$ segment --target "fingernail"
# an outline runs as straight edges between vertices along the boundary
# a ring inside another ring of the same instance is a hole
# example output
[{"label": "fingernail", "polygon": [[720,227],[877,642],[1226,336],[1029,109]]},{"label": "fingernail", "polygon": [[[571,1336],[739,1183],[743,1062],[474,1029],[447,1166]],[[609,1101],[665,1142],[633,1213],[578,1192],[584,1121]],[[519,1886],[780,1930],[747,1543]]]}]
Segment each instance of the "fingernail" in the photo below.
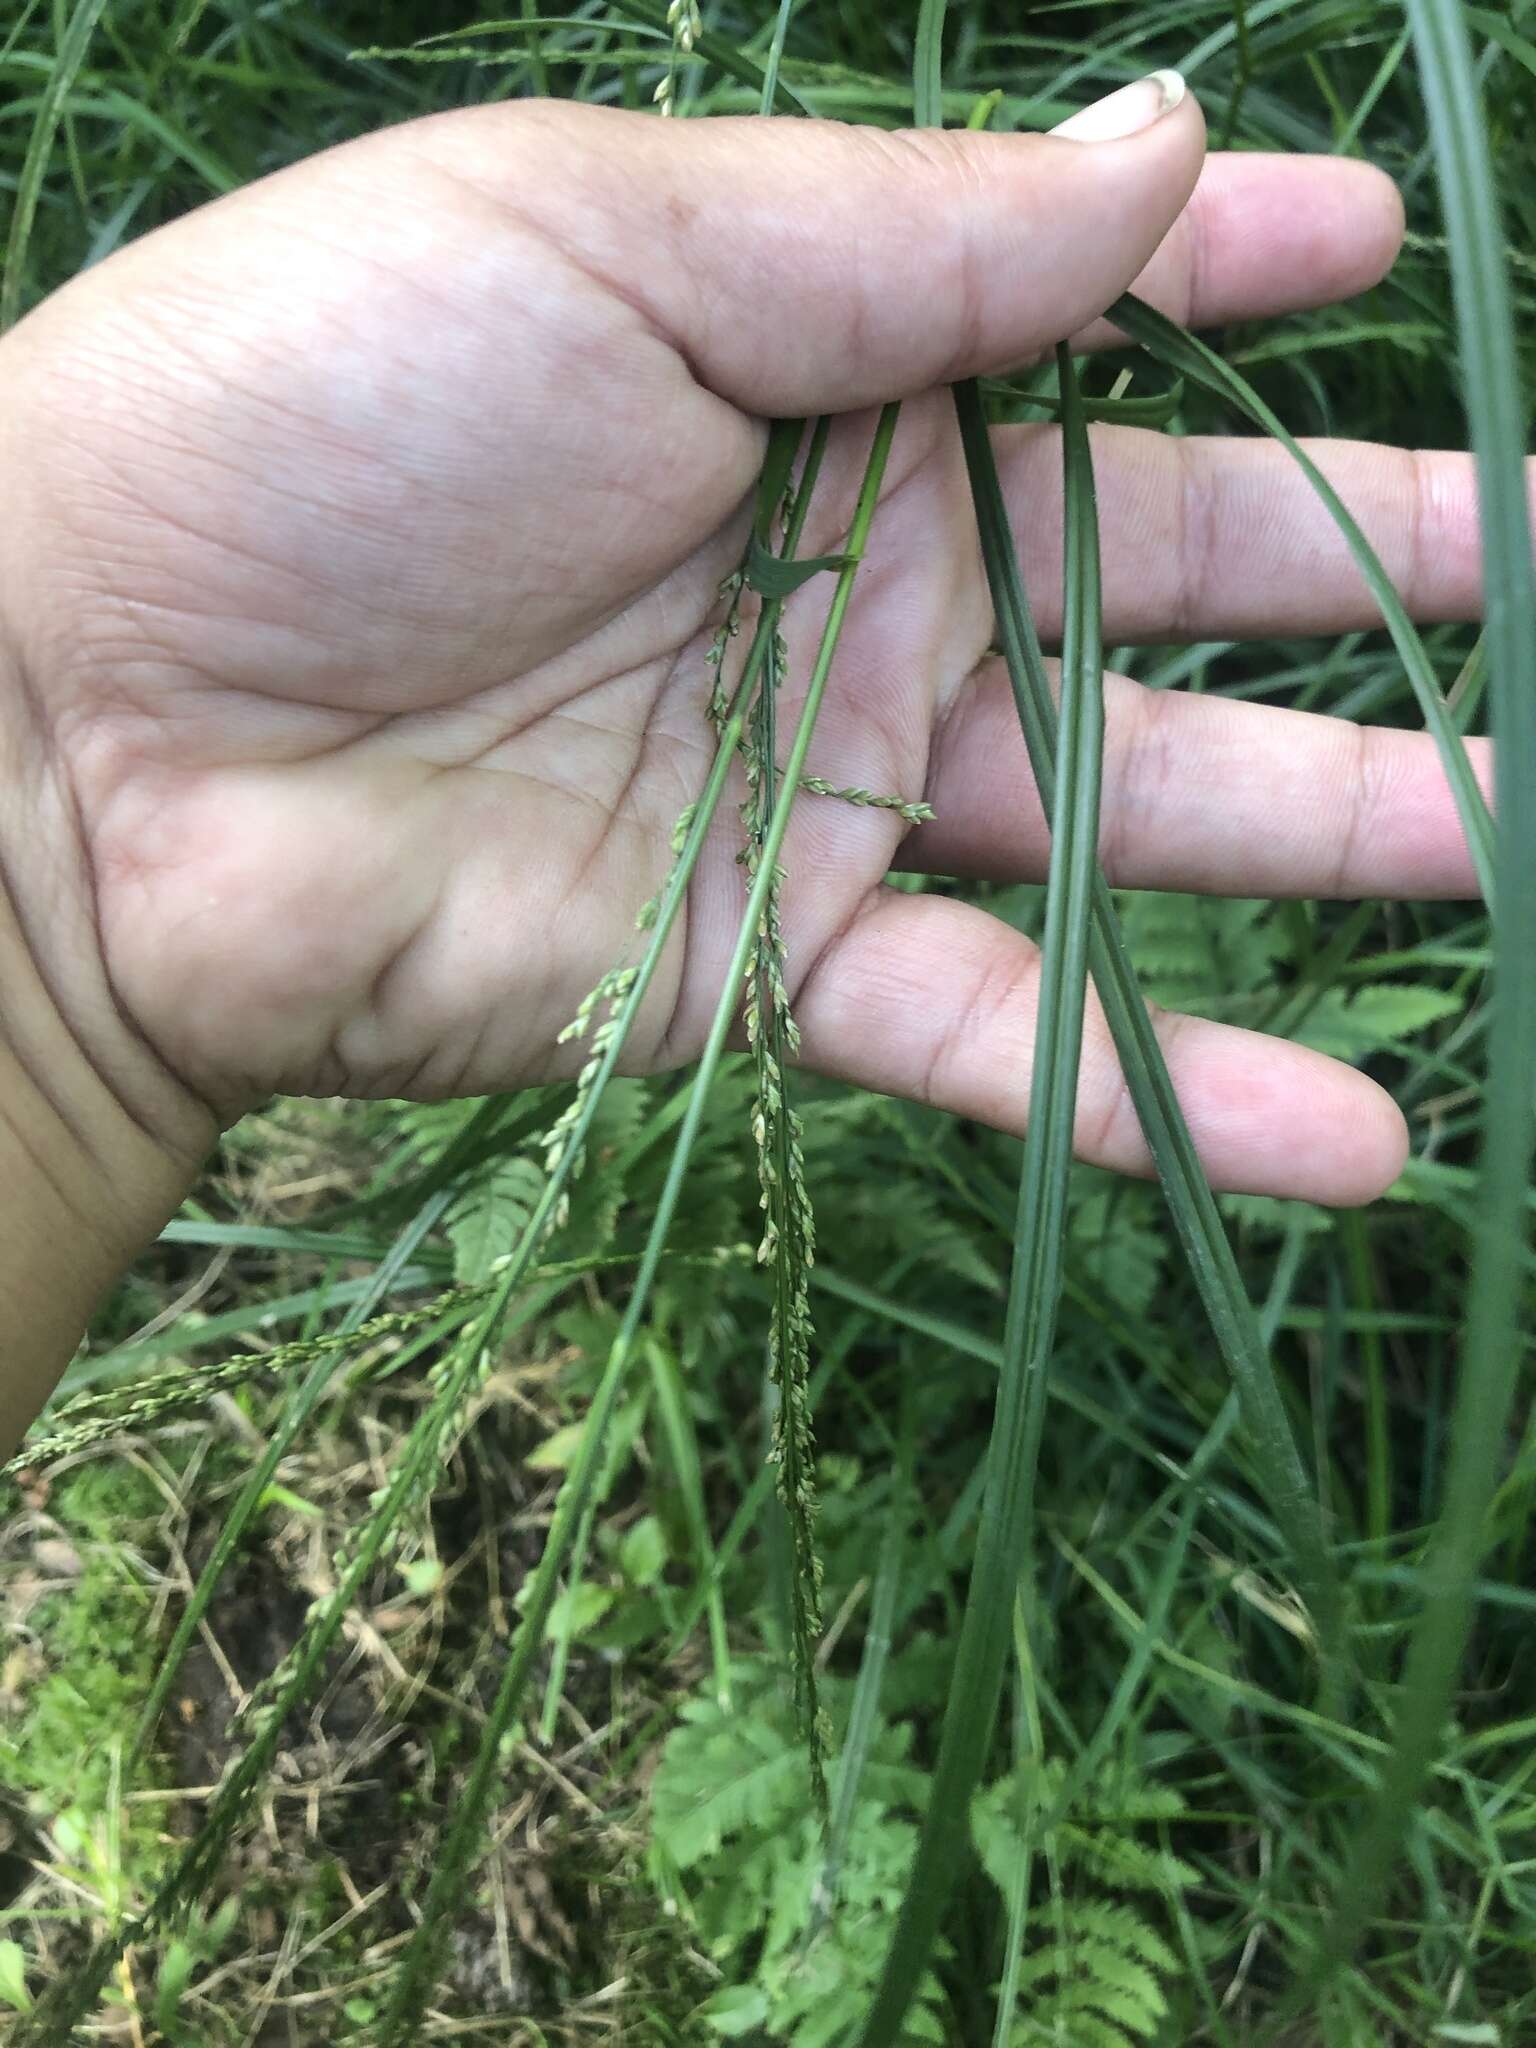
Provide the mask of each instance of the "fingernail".
[{"label": "fingernail", "polygon": [[1143,131],[1180,104],[1187,90],[1182,74],[1165,68],[1105,96],[1067,119],[1050,132],[1054,135],[1082,142],[1122,139]]}]

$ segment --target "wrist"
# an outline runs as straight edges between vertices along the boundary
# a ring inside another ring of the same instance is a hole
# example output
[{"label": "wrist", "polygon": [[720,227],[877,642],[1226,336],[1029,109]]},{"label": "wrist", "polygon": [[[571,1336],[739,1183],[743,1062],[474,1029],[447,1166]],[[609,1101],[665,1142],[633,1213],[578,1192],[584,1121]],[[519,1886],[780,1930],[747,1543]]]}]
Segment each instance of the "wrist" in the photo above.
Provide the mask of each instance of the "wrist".
[{"label": "wrist", "polygon": [[97,943],[91,883],[65,781],[32,723],[18,658],[0,640],[0,1327],[0,1458],[13,1448],[69,1360],[98,1301],[178,1207],[217,1131],[212,1118],[172,1080],[115,1004]]}]

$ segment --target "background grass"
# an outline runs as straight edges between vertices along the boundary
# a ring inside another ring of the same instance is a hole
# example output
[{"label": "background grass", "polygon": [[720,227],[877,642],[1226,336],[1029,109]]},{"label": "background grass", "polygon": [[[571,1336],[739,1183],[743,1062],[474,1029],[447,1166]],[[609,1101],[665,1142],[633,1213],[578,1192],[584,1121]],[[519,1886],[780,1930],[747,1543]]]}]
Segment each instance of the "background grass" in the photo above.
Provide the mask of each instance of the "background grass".
[{"label": "background grass", "polygon": [[[1346,1725],[1316,1709],[1316,1662],[1203,1315],[1152,1190],[1076,1174],[1035,1522],[1043,1624],[1019,1642],[963,1895],[922,1995],[914,2039],[988,2041],[1004,1972],[1019,1978],[1017,2042],[1520,2043],[1536,2025],[1536,1689],[1528,1390],[1505,1453],[1472,1646],[1428,1789],[1354,1968],[1273,2028],[1321,1939],[1385,1740],[1456,1388],[1487,1014],[1488,923],[1470,906],[1275,906],[1124,895],[1120,907],[1146,987],[1161,1000],[1281,1031],[1370,1065],[1410,1113],[1415,1158],[1389,1200],[1361,1216],[1242,1199],[1222,1204],[1329,1515],[1365,1682]],[[826,1087],[803,1086],[805,1170],[825,1250],[812,1296],[825,1574],[822,1679],[834,1733],[833,1842],[819,1834],[787,1684],[787,1533],[762,1467],[765,1287],[750,1258],[759,1199],[744,1061],[710,1099],[673,1246],[645,1322],[583,1575],[555,1611],[571,1642],[558,1689],[507,1744],[492,1845],[460,1910],[431,2029],[449,2039],[846,2040],[867,2011],[923,1809],[976,1527],[1012,1241],[1017,1148],[977,1128]],[[283,1655],[425,1398],[432,1327],[384,1334],[348,1358],[267,1489],[257,1528],[208,1613],[149,1758],[124,1772],[156,1655],[238,1489],[278,1425],[290,1384],[276,1371],[18,1482],[0,1545],[0,1999],[19,2007],[145,1897],[206,1808],[242,1694]],[[427,1884],[583,1414],[617,1329],[625,1278],[602,1267],[533,1285],[433,1502],[353,1613],[313,1706],[286,1723],[271,1787],[185,1932],[128,1954],[94,2025],[132,2042],[317,2042],[367,2035]],[[5,288],[18,305],[186,207],[343,137],[425,111],[532,89],[646,104],[665,53],[641,7],[595,5],[530,46],[483,23],[425,64],[384,56],[446,26],[436,6],[205,5],[24,6],[0,35],[0,186],[10,218]],[[1365,153],[1400,179],[1411,243],[1388,285],[1348,308],[1212,337],[1292,429],[1451,446],[1464,440],[1448,268],[1404,14],[1375,0],[1007,7],[955,3],[946,40],[943,109],[952,122],[997,88],[996,125],[1038,125],[1156,62],[1188,65],[1216,135],[1237,145]],[[473,1110],[277,1103],[236,1129],[177,1224],[106,1308],[70,1378],[100,1386],[333,1328],[375,1277]],[[1418,712],[1384,634],[1111,653],[1153,686],[1211,689],[1412,726]],[[529,1145],[566,1099],[508,1103],[379,1304],[409,1308],[512,1236],[538,1188]],[[891,123],[911,118],[915,8],[809,2],[790,21],[781,81],[818,112]],[[634,1259],[659,1197],[683,1087],[621,1082],[601,1109],[588,1186],[559,1254]],[[1478,44],[1523,349],[1530,358],[1536,257],[1532,8],[1466,9]],[[1440,628],[1428,646],[1467,730],[1483,725],[1472,633]],[[777,8],[706,7],[707,30],[762,60]],[[756,108],[755,87],[685,66],[682,107]],[[1249,430],[1215,398],[1188,387],[1174,430]],[[1037,924],[1038,891],[987,891],[999,909]]]}]

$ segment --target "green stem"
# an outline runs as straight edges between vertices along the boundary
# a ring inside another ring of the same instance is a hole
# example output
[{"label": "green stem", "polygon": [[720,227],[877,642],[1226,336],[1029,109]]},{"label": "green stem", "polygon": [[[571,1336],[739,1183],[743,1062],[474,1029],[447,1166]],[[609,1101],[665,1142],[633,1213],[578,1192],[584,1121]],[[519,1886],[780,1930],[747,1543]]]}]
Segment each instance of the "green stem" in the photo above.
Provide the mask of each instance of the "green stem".
[{"label": "green stem", "polygon": [[550,88],[548,69],[544,55],[541,29],[538,25],[538,0],[521,0],[521,17],[525,23],[530,24],[528,56],[529,69],[535,93],[540,96],[548,96]]},{"label": "green stem", "polygon": [[[1359,1339],[1365,1388],[1366,1494],[1365,1532],[1372,1545],[1383,1546],[1391,1534],[1392,1513],[1390,1413],[1383,1342],[1379,1331],[1364,1325]],[[1354,1307],[1366,1315],[1377,1307],[1366,1224],[1357,1212],[1344,1217],[1344,1242]]]},{"label": "green stem", "polygon": [[1059,349],[1067,510],[1062,691],[1036,1041],[1000,1379],[987,1459],[979,1538],[922,1833],[876,2000],[861,2036],[861,2048],[892,2048],[922,1980],[945,1906],[970,1842],[970,1803],[990,1748],[1018,1589],[1032,1543],[1035,1482],[1061,1286],[1099,821],[1103,727],[1101,616],[1097,527],[1087,440],[1070,353]]},{"label": "green stem", "polygon": [[[261,1509],[277,1469],[329,1390],[347,1346],[359,1340],[371,1312],[453,1200],[456,1190],[449,1184],[436,1191],[402,1230],[336,1331],[337,1345],[322,1347],[318,1339],[312,1364],[299,1385],[291,1391],[259,1459],[220,1526],[217,1539],[175,1627],[142,1710],[128,1758],[130,1768],[145,1754],[194,1638],[224,1576],[242,1546],[249,1527]],[[455,1143],[454,1151],[467,1151],[481,1132],[495,1123],[504,1104],[496,1097],[481,1105]]]},{"label": "green stem", "polygon": [[774,113],[777,102],[779,73],[790,20],[796,0],[781,0],[763,73],[759,111],[763,116]]},{"label": "green stem", "polygon": [[[598,1470],[607,1428],[614,1412],[700,1128],[707,1096],[740,1006],[742,989],[793,805],[786,803],[777,810],[768,832],[716,1010],[702,1051],[632,1294],[592,1404],[570,1472],[558,1499],[543,1553],[529,1583],[526,1603],[468,1780],[462,1790],[424,1902],[419,1926],[402,1960],[381,2029],[381,2048],[399,2048],[412,2039],[436,1969],[439,1943],[453,1902],[459,1897],[482,1832],[483,1818],[502,1759],[502,1742],[516,1720],[564,1564]],[[784,775],[791,790],[798,785],[873,517],[900,408],[892,404],[881,415],[850,531],[849,541]],[[740,735],[738,704],[734,746]]]},{"label": "green stem", "polygon": [[1457,0],[1407,0],[1446,217],[1468,413],[1478,466],[1497,799],[1493,1001],[1479,1196],[1466,1325],[1441,1512],[1422,1572],[1424,1600],[1404,1664],[1394,1745],[1368,1822],[1356,1839],[1307,1995],[1349,1956],[1390,1882],[1403,1836],[1441,1743],[1475,1614],[1475,1579],[1488,1532],[1488,1510],[1507,1457],[1508,1424],[1523,1353],[1520,1319],[1533,1129],[1532,1071],[1536,1068],[1536,812],[1536,595],[1523,459],[1527,430],[1493,169],[1469,40]]}]

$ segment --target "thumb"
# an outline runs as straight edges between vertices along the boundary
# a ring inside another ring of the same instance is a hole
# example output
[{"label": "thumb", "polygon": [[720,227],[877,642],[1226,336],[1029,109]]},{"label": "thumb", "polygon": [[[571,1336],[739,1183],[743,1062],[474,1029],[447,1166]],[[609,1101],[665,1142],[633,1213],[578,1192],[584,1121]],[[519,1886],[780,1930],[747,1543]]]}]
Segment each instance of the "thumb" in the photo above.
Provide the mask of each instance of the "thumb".
[{"label": "thumb", "polygon": [[678,120],[539,101],[447,117],[434,141],[476,154],[476,182],[501,182],[521,215],[635,307],[683,354],[701,384],[746,410],[770,416],[843,411],[1018,364],[1090,323],[1135,279],[1190,197],[1203,160],[1204,124],[1178,73],[1157,72],[1081,112],[1051,135],[882,130],[800,118]]}]

